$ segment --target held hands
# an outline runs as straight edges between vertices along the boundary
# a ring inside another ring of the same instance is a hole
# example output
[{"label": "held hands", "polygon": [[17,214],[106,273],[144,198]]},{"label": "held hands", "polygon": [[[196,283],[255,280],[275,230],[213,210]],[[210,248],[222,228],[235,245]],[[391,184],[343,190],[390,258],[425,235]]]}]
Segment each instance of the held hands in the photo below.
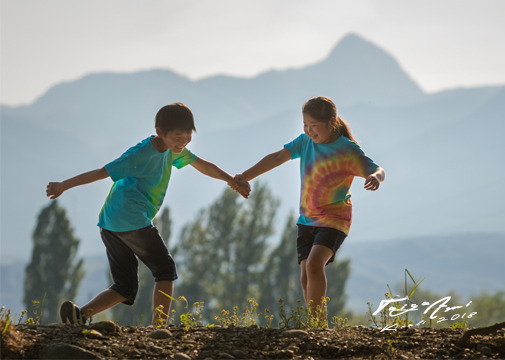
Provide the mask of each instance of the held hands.
[{"label": "held hands", "polygon": [[251,189],[250,185],[245,179],[242,174],[237,174],[233,179],[233,181],[228,183],[228,184],[233,190],[237,192],[245,198],[248,199]]},{"label": "held hands", "polygon": [[46,195],[52,200],[58,198],[64,191],[65,190],[61,182],[51,182],[47,185],[46,190]]}]

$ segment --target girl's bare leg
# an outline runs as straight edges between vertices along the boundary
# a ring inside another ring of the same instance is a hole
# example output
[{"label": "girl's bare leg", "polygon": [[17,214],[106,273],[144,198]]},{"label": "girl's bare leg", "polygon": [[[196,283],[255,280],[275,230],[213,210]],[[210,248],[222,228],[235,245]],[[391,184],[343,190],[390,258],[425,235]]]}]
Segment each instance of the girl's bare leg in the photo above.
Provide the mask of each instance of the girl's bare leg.
[{"label": "girl's bare leg", "polygon": [[311,250],[305,264],[306,282],[306,302],[314,314],[318,308],[325,313],[325,310],[322,305],[322,299],[325,298],[327,289],[327,281],[325,273],[325,267],[327,262],[333,255],[333,251],[328,247],[320,245],[314,245]]},{"label": "girl's bare leg", "polygon": [[307,279],[306,264],[307,260],[305,259],[300,262],[300,270],[301,268],[300,277],[300,282],[302,287],[304,298],[305,304],[308,304],[307,295]]}]

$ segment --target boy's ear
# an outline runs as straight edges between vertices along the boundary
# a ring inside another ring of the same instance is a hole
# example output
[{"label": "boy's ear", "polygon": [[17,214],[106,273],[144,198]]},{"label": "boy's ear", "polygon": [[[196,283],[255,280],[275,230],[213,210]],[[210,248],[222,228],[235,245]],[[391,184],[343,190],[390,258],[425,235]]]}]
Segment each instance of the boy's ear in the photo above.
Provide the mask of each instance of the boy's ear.
[{"label": "boy's ear", "polygon": [[161,136],[165,135],[161,129],[162,128],[156,127],[155,130],[156,130],[156,134],[160,137],[163,137]]}]

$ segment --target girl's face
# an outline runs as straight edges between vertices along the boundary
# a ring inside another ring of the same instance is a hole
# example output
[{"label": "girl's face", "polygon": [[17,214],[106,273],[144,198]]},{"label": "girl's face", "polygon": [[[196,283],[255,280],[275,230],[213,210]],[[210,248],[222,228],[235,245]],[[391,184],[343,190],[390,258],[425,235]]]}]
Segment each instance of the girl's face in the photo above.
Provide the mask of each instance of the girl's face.
[{"label": "girl's face", "polygon": [[329,122],[318,121],[307,114],[303,114],[304,132],[312,139],[314,143],[319,143],[324,144],[332,142],[338,138],[338,134],[333,130],[332,123],[331,121]]}]

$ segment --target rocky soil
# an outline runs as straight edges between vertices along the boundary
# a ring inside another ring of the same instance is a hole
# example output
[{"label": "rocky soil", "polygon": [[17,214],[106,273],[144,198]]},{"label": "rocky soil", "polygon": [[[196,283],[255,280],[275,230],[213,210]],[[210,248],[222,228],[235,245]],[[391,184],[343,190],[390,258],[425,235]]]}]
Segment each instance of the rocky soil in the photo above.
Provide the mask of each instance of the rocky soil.
[{"label": "rocky soil", "polygon": [[[292,329],[270,329],[253,327],[243,328],[200,327],[187,329],[181,327],[171,326],[164,329],[158,329],[154,327],[119,326],[112,322],[100,322],[87,326],[58,324],[46,325],[21,325],[13,326],[5,332],[1,346],[1,358],[24,359],[210,359],[337,359],[341,358],[364,359],[505,359],[505,330],[502,328],[485,335],[474,335],[464,342],[459,342],[466,329],[441,329],[413,328],[382,332],[378,329],[361,326],[338,330],[309,331]],[[5,329],[5,322],[0,327]]]}]

